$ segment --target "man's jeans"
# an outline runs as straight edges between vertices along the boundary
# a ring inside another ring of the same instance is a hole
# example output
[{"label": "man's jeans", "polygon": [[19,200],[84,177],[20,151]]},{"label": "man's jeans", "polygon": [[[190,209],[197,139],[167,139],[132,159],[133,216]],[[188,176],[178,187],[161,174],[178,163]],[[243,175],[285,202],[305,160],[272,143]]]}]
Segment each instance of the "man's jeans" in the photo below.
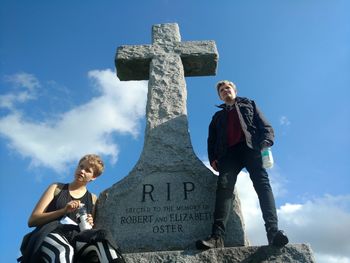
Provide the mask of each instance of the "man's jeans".
[{"label": "man's jeans", "polygon": [[234,189],[238,173],[245,167],[249,173],[259,200],[260,206],[265,224],[266,232],[270,229],[278,229],[278,222],[274,198],[267,173],[262,164],[261,155],[260,151],[254,150],[250,148],[243,142],[229,148],[224,156],[218,160],[218,165],[219,175],[217,185],[216,200],[214,216],[214,222],[212,231],[212,235],[224,237],[227,221],[231,210],[233,198]]}]

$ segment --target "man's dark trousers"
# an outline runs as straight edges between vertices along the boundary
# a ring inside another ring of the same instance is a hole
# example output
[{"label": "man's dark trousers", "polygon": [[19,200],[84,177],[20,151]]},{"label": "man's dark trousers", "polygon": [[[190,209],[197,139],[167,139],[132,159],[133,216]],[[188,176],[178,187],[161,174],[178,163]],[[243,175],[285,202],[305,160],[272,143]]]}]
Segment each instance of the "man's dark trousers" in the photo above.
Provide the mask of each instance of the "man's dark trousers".
[{"label": "man's dark trousers", "polygon": [[218,160],[218,165],[219,175],[217,184],[216,201],[214,216],[214,222],[212,232],[214,236],[224,237],[227,221],[231,210],[233,193],[238,174],[245,167],[249,173],[259,200],[260,206],[265,224],[266,231],[273,229],[277,229],[278,222],[274,198],[267,173],[262,164],[261,155],[260,151],[249,148],[244,141],[227,149],[226,154]]}]

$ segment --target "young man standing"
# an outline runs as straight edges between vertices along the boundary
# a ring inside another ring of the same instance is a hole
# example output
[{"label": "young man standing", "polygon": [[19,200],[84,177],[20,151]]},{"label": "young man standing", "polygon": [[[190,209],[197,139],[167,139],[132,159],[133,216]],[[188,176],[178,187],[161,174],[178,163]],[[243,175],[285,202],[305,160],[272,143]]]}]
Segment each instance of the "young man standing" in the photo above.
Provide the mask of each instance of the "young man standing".
[{"label": "young man standing", "polygon": [[224,247],[224,236],[233,196],[234,189],[238,174],[244,167],[248,171],[258,197],[265,225],[269,245],[281,247],[288,243],[288,239],[284,232],[278,229],[278,221],[274,198],[267,173],[262,163],[261,152],[262,149],[273,145],[274,135],[273,129],[256,105],[254,101],[241,97],[237,97],[237,90],[235,84],[230,81],[224,80],[217,83],[216,87],[220,98],[225,103],[219,106],[221,110],[215,113],[209,126],[208,147],[208,155],[210,163],[214,170],[218,171],[219,175],[217,185],[214,219],[211,236],[204,240],[198,240],[196,244],[198,249],[204,249]]}]

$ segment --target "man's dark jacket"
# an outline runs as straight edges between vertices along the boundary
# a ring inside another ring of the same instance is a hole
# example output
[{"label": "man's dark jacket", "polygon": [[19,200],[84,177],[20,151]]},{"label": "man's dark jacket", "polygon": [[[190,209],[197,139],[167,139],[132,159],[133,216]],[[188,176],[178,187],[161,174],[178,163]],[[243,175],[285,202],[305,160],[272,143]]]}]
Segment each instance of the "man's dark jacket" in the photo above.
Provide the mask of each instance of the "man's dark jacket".
[{"label": "man's dark jacket", "polygon": [[[254,101],[243,97],[236,97],[234,106],[237,112],[244,135],[247,146],[256,150],[261,150],[260,144],[265,140],[266,140],[272,145],[274,141],[274,132],[272,127],[257,107]],[[207,142],[208,144],[208,157],[211,164],[214,160],[218,160],[225,154],[228,147],[227,142],[227,114],[226,105],[223,104],[218,107],[223,109],[215,113],[209,126],[209,134]]]}]

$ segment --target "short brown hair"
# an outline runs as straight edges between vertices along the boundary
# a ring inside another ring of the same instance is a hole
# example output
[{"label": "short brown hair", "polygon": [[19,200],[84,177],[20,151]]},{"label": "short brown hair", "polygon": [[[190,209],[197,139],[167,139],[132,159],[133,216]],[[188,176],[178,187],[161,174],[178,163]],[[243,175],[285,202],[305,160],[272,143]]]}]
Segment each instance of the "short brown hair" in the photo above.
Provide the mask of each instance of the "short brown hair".
[{"label": "short brown hair", "polygon": [[104,164],[100,156],[99,156],[95,154],[87,154],[80,159],[79,164],[83,161],[87,160],[90,165],[92,166],[94,173],[94,177],[98,177],[99,176],[103,173],[104,169]]},{"label": "short brown hair", "polygon": [[219,81],[216,85],[217,92],[219,93],[219,89],[222,85],[226,84],[230,86],[237,92],[237,90],[236,85],[232,82],[228,80],[223,80]]}]

